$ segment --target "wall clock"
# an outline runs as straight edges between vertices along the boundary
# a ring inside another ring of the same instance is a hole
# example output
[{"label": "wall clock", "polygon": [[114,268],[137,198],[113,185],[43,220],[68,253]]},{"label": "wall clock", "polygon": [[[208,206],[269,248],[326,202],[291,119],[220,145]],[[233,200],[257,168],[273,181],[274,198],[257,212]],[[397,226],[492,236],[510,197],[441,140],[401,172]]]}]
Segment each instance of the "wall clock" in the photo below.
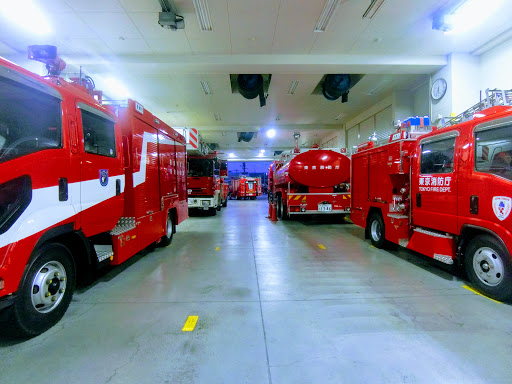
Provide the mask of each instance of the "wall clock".
[{"label": "wall clock", "polygon": [[431,92],[431,96],[433,100],[439,100],[444,97],[445,94],[447,89],[447,84],[446,80],[442,78],[437,78],[432,85]]}]

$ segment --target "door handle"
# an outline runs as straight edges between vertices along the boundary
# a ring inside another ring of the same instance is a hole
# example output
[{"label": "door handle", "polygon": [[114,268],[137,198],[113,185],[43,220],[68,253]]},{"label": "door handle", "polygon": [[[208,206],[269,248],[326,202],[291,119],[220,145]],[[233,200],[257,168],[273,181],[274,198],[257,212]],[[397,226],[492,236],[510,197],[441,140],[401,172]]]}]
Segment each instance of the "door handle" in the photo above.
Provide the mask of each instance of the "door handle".
[{"label": "door handle", "polygon": [[421,193],[417,193],[416,196],[416,205],[418,208],[421,207]]},{"label": "door handle", "polygon": [[476,195],[472,195],[470,198],[470,214],[477,215],[478,215],[479,207],[479,197]]}]

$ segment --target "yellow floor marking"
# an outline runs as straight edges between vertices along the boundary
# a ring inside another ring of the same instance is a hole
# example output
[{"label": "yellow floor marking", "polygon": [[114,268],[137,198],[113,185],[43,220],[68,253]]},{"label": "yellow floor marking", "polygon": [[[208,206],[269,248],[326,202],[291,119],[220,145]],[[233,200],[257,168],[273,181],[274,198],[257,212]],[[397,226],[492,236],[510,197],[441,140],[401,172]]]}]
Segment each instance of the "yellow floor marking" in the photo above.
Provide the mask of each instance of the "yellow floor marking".
[{"label": "yellow floor marking", "polygon": [[216,251],[220,251],[221,248],[220,247],[216,247],[215,249]]},{"label": "yellow floor marking", "polygon": [[326,248],[324,245],[320,244],[318,244],[318,247],[321,249],[325,250]]},{"label": "yellow floor marking", "polygon": [[193,331],[198,320],[198,316],[189,316],[182,330],[183,331]]},{"label": "yellow floor marking", "polygon": [[502,302],[495,300],[489,297],[484,295],[472,288],[468,286],[464,285],[462,287],[478,295],[486,298],[497,303],[502,304]]}]

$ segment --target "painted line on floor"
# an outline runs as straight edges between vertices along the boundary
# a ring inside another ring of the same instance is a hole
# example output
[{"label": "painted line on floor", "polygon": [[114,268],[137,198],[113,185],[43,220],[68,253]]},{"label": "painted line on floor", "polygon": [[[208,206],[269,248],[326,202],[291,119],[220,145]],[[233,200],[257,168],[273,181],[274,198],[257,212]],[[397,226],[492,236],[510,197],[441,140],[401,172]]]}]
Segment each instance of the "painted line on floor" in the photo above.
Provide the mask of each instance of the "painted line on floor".
[{"label": "painted line on floor", "polygon": [[475,294],[486,298],[497,303],[502,304],[502,302],[495,300],[483,294],[468,286],[464,285],[462,287],[470,291]]},{"label": "painted line on floor", "polygon": [[216,251],[220,251],[221,248],[220,247],[216,247],[215,250]]},{"label": "painted line on floor", "polygon": [[198,320],[198,316],[189,316],[186,321],[184,326],[182,330],[183,332],[192,331],[193,331],[195,327]]},{"label": "painted line on floor", "polygon": [[324,246],[325,245],[320,244],[316,245],[321,249],[324,250],[327,248]]}]

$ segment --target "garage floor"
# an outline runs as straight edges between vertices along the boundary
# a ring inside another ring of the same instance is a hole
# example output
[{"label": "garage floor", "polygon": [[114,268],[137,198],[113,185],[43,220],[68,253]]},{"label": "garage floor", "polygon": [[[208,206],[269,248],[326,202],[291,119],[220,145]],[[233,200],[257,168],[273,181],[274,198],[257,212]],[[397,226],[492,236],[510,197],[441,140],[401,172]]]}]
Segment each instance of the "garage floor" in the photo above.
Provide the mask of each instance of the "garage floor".
[{"label": "garage floor", "polygon": [[[364,238],[364,230],[351,224],[320,221],[269,222],[266,201],[232,201],[215,217],[195,216],[179,226],[173,242],[169,247],[138,256],[101,277],[92,285],[77,292],[67,314],[59,324],[41,336],[22,342],[0,335],[0,383],[173,383],[274,383],[512,383],[512,307],[477,295],[463,288],[466,282],[432,261],[405,251],[387,251],[375,249]],[[192,332],[181,332],[190,315],[200,316]]]}]

